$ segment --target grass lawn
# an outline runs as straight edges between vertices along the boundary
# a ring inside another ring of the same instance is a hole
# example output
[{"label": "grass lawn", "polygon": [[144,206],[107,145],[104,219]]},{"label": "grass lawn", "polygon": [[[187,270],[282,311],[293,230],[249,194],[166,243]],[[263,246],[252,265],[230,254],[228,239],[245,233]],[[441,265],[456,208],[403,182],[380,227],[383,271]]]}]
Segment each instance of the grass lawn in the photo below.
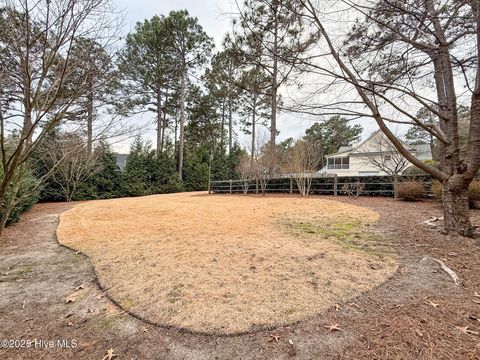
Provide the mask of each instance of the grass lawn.
[{"label": "grass lawn", "polygon": [[194,193],[177,194],[95,201],[78,204],[72,209],[62,214],[57,233],[60,242],[89,256],[97,272],[100,282],[111,298],[117,301],[123,308],[156,324],[173,326],[198,332],[232,334],[278,325],[293,323],[314,315],[339,302],[352,298],[381,284],[396,271],[397,261],[376,231],[379,214],[366,208],[333,200],[251,196],[219,196]]}]

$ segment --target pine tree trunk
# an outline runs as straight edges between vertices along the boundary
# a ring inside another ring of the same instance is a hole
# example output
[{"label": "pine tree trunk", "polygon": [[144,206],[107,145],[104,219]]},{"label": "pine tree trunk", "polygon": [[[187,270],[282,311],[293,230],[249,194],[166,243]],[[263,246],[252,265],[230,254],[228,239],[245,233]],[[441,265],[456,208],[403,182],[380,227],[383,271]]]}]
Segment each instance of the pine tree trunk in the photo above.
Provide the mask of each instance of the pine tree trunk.
[{"label": "pine tree trunk", "polygon": [[162,127],[162,132],[161,151],[163,151],[165,140],[165,130],[167,126],[167,122],[166,111],[164,111],[164,115]]},{"label": "pine tree trunk", "polygon": [[180,108],[179,131],[179,144],[178,165],[178,169],[179,179],[183,181],[183,168],[184,146],[184,121],[185,121],[184,117],[185,95],[186,90],[185,77],[186,75],[185,70],[181,78],[181,83],[180,104]]},{"label": "pine tree trunk", "polygon": [[457,176],[453,176],[444,184],[443,195],[443,205],[444,211],[445,231],[448,233],[457,233],[463,236],[469,237],[473,236],[473,228],[470,222],[469,213],[469,184],[466,185],[461,177]]},{"label": "pine tree trunk", "polygon": [[253,98],[252,111],[252,122],[251,141],[251,161],[253,161],[255,155],[255,151],[256,131],[256,96],[255,94]]},{"label": "pine tree trunk", "polygon": [[224,141],[225,133],[225,100],[223,100],[222,103],[222,107],[221,124],[221,143],[222,147],[225,143]]},{"label": "pine tree trunk", "polygon": [[159,157],[161,152],[162,144],[162,131],[163,127],[162,120],[161,96],[160,89],[158,89],[157,92],[157,100],[156,98],[157,104],[157,136],[156,153],[157,157]]},{"label": "pine tree trunk", "polygon": [[[178,117],[177,110],[175,110],[175,117],[174,134],[174,152],[175,156],[177,156],[178,148]],[[178,170],[178,162],[177,164],[177,172]]]},{"label": "pine tree trunk", "polygon": [[274,28],[273,51],[272,81],[271,106],[271,119],[270,132],[271,130],[270,145],[275,147],[276,141],[276,135],[277,129],[276,125],[277,111],[277,87],[278,61],[277,57],[278,45],[278,26],[276,16],[276,9],[275,12],[275,19]]},{"label": "pine tree trunk", "polygon": [[228,117],[229,125],[229,153],[230,155],[232,150],[233,144],[233,110],[232,101],[231,97],[229,97],[228,102],[228,112],[229,119]]},{"label": "pine tree trunk", "polygon": [[87,150],[89,154],[92,154],[93,148],[93,84],[92,75],[90,75],[89,78],[88,87],[89,87],[88,91],[87,106]]}]

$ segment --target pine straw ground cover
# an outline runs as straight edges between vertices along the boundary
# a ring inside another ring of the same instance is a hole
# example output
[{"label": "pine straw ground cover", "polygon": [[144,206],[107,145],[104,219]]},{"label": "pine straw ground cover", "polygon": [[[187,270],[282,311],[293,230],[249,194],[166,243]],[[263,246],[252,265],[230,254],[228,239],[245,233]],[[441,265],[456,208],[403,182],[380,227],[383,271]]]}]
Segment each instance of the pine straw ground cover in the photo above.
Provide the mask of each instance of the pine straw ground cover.
[{"label": "pine straw ground cover", "polygon": [[395,258],[375,230],[379,215],[375,211],[354,205],[329,200],[273,197],[211,196],[189,193],[95,201],[79,204],[63,214],[57,231],[59,242],[89,255],[96,270],[101,284],[112,298],[128,311],[154,323],[206,333],[235,334],[272,326],[296,322],[371,289],[383,282],[395,272],[397,265]]}]

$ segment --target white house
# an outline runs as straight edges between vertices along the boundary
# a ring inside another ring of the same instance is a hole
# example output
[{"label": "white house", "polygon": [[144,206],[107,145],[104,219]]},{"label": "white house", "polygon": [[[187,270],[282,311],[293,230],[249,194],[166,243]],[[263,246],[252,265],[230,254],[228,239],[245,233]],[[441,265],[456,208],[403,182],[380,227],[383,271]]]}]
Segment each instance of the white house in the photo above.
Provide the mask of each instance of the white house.
[{"label": "white house", "polygon": [[[326,155],[326,166],[318,173],[327,174],[336,174],[339,176],[360,176],[383,175],[390,175],[385,171],[385,167],[390,169],[396,166],[402,170],[397,173],[400,174],[410,165],[402,155],[395,149],[393,145],[384,134],[379,130],[373,133],[365,140],[358,144],[340,147],[337,153]],[[414,155],[422,161],[431,160],[432,156],[429,144],[423,144],[414,146],[404,143],[404,146]]]}]

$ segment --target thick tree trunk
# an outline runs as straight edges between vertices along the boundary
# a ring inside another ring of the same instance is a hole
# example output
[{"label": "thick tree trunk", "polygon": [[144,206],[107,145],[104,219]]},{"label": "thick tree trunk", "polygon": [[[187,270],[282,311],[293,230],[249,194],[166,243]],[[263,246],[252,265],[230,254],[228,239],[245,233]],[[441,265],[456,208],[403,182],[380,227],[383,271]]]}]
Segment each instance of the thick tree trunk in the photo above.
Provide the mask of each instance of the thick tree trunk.
[{"label": "thick tree trunk", "polygon": [[12,204],[10,201],[1,209],[0,226],[0,236],[8,221],[8,219],[13,208]]},{"label": "thick tree trunk", "polygon": [[[1,192],[0,199],[3,199],[2,204],[1,210],[0,225],[0,235],[5,227],[12,211],[16,205],[16,198],[20,187],[21,179],[19,175],[11,177],[10,181],[5,184],[5,190]],[[11,183],[13,188],[9,188],[8,183]],[[9,193],[9,196],[6,194]],[[20,169],[17,170],[20,171]]]},{"label": "thick tree trunk", "polygon": [[2,212],[2,215],[0,221],[0,235],[2,234],[3,230],[6,226],[7,220],[8,222],[9,212],[4,211],[6,212]]},{"label": "thick tree trunk", "polygon": [[185,70],[181,78],[181,83],[180,104],[179,135],[178,170],[179,179],[183,181],[183,168],[184,146],[184,120],[185,122],[184,116],[185,96],[186,88],[185,79],[186,75]]},{"label": "thick tree trunk", "polygon": [[469,237],[473,236],[473,228],[470,222],[469,213],[469,184],[465,184],[464,180],[459,176],[453,176],[444,184],[443,195],[443,205],[444,211],[445,231],[448,233],[457,233],[463,236]]}]

